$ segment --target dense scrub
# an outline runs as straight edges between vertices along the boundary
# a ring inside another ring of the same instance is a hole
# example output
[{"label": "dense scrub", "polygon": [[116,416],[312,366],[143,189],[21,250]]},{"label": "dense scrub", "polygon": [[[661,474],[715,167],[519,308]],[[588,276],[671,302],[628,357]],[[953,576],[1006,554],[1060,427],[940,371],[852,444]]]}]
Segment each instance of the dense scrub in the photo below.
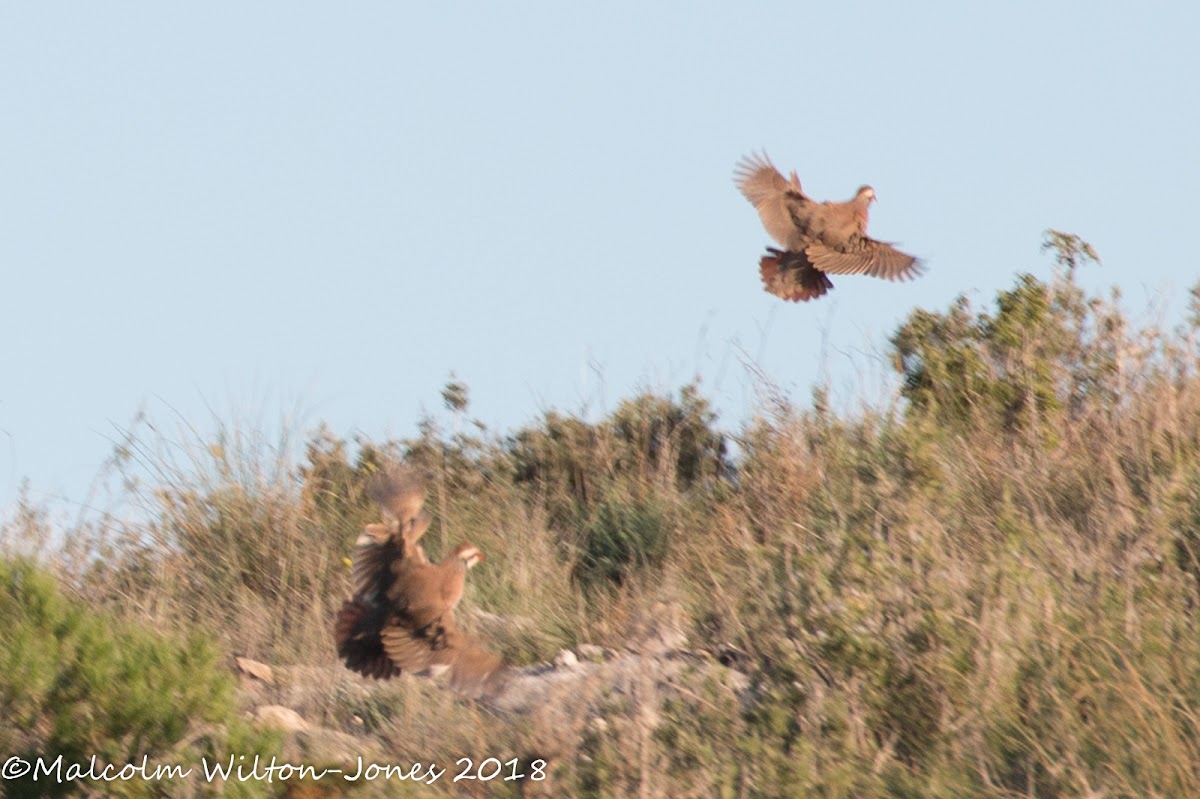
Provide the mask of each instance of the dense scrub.
[{"label": "dense scrub", "polygon": [[[211,639],[195,630],[184,636],[145,630],[140,623],[93,611],[77,599],[64,597],[51,576],[24,559],[0,560],[0,627],[5,635],[0,651],[0,701],[4,722],[0,730],[0,752],[32,763],[41,757],[53,771],[4,782],[8,796],[35,796],[77,792],[84,781],[69,779],[71,773],[53,762],[61,755],[63,764],[88,763],[94,754],[103,764],[135,764],[148,757],[151,771],[161,763],[224,759],[228,750],[269,756],[278,751],[278,741],[243,722],[235,713],[233,677],[220,661]],[[100,783],[106,796],[157,796],[167,789],[180,796],[182,787],[168,779],[148,781],[141,778]],[[263,796],[263,786],[250,782],[228,786],[230,795]]]},{"label": "dense scrub", "polygon": [[[229,430],[179,450],[133,436],[122,454],[130,463],[153,464],[154,480],[131,486],[146,512],[139,523],[90,522],[68,530],[65,549],[42,557],[69,591],[106,612],[207,637],[227,651],[278,663],[335,667],[328,634],[331,614],[347,591],[347,557],[357,530],[375,514],[363,495],[364,480],[384,461],[403,457],[431,475],[429,550],[438,556],[467,537],[488,553],[487,565],[473,572],[464,604],[501,615],[497,644],[518,663],[549,659],[559,648],[585,642],[617,646],[642,634],[673,607],[693,648],[718,656],[750,678],[749,700],[715,683],[708,691],[659,691],[618,699],[561,729],[501,719],[419,683],[358,694],[332,685],[318,721],[382,742],[391,760],[545,754],[555,795],[911,797],[1200,797],[1200,399],[1195,318],[1177,330],[1135,326],[1112,300],[1086,296],[1074,276],[1095,254],[1075,236],[1049,234],[1055,269],[1049,281],[1023,274],[984,311],[962,299],[944,312],[916,310],[890,340],[900,388],[890,405],[839,412],[820,389],[803,405],[769,390],[760,413],[736,431],[722,430],[698,386],[630,397],[598,423],[554,411],[518,431],[501,435],[470,419],[467,387],[447,385],[448,432],[429,419],[414,441],[345,442],[322,430],[311,436],[300,466],[244,431]],[[34,707],[54,667],[52,657],[4,688],[13,707]],[[9,549],[20,549],[46,522],[28,511],[8,528]],[[516,795],[516,786],[487,785],[488,796]],[[6,637],[0,658],[19,651]]]}]

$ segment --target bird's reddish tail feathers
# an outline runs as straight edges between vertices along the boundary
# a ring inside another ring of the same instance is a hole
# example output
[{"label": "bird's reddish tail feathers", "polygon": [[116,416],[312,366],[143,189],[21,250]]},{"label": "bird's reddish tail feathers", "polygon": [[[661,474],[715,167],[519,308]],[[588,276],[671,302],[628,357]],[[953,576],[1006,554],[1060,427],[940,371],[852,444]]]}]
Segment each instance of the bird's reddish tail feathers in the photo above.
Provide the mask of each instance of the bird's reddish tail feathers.
[{"label": "bird's reddish tail feathers", "polygon": [[768,254],[763,256],[760,261],[760,275],[766,291],[786,300],[795,302],[806,301],[822,296],[834,286],[824,273],[814,268],[803,252],[783,251],[768,247]]}]

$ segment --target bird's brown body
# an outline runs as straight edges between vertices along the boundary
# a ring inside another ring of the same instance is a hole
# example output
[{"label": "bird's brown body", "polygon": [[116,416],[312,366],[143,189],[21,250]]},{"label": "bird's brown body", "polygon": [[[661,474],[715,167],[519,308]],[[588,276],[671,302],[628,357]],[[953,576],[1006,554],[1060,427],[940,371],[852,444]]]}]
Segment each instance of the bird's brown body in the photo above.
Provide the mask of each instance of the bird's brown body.
[{"label": "bird's brown body", "polygon": [[817,202],[805,195],[795,172],[785,179],[764,154],[744,158],[735,168],[735,184],[756,209],[766,230],[783,249],[768,248],[768,254],[760,258],[760,273],[766,290],[784,299],[804,301],[824,295],[833,285],[826,274],[866,274],[891,280],[907,280],[920,272],[921,264],[917,259],[866,235],[869,218],[869,204],[875,200],[875,191],[869,186],[861,186],[854,198],[847,202]]},{"label": "bird's brown body", "polygon": [[478,697],[498,690],[505,670],[500,658],[480,648],[459,629],[453,612],[463,596],[466,572],[484,557],[472,543],[461,544],[450,557],[439,563],[430,563],[418,542],[430,522],[421,509],[425,492],[409,473],[398,473],[380,480],[372,493],[383,509],[384,524],[368,525],[357,541],[353,563],[354,595],[344,603],[336,618],[334,633],[338,651],[348,668],[374,678],[388,678],[409,671],[416,673],[448,669],[452,687]]}]

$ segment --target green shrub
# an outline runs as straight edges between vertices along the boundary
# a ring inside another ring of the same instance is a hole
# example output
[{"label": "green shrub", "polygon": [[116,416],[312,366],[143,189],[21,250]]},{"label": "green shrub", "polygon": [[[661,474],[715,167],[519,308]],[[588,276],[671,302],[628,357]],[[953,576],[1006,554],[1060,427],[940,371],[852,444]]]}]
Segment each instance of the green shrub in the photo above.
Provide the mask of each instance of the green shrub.
[{"label": "green shrub", "polygon": [[[271,754],[273,739],[248,731],[234,713],[232,676],[222,666],[215,648],[200,634],[172,635],[156,633],[136,623],[93,610],[63,595],[50,575],[27,560],[0,559],[0,628],[6,632],[0,647],[0,707],[4,707],[5,729],[0,732],[0,747],[28,759],[63,757],[63,763],[87,763],[92,755],[118,768],[147,756],[152,764],[176,764],[195,769],[189,780],[198,781],[200,756],[228,758],[230,744],[242,747],[236,754]],[[85,786],[27,779],[9,781],[4,787],[12,797],[74,794]],[[135,779],[97,784],[103,794],[117,796],[161,796],[167,785]],[[237,795],[257,795],[264,787],[251,782],[228,786]]]},{"label": "green shrub", "polygon": [[663,514],[652,504],[607,497],[599,503],[592,519],[585,523],[582,538],[582,548],[575,570],[575,577],[586,586],[608,583],[621,584],[636,572],[661,565],[667,553],[667,536]]}]

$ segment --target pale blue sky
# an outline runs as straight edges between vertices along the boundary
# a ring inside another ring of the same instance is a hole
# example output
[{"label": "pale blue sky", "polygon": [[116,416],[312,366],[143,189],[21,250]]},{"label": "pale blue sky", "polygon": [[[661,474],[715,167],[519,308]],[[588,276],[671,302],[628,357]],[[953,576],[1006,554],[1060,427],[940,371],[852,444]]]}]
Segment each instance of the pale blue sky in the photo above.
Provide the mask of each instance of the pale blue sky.
[{"label": "pale blue sky", "polygon": [[[502,429],[524,424],[549,407],[603,413],[640,385],[674,389],[698,374],[731,429],[754,409],[754,382],[741,362],[751,360],[802,403],[823,372],[847,395],[876,395],[887,334],[915,307],[944,308],[960,291],[985,304],[1020,271],[1049,272],[1038,243],[1047,226],[1077,233],[1094,244],[1106,263],[1083,277],[1090,287],[1120,284],[1133,311],[1182,293],[1198,279],[1193,240],[1200,203],[1200,3],[800,3],[771,3],[119,3],[5,3],[0,14],[0,513],[27,476],[38,501],[80,502],[114,435],[142,407],[157,419],[211,429],[212,413],[274,419],[287,411],[307,430],[323,420],[339,435],[409,435],[423,410],[440,411],[439,392],[451,371],[471,386],[473,414]],[[755,263],[768,237],[730,179],[735,160],[760,147],[818,198],[847,199],[862,182],[877,188],[871,231],[928,260],[927,276],[904,286],[847,276],[819,303],[788,305],[761,291]]]}]

